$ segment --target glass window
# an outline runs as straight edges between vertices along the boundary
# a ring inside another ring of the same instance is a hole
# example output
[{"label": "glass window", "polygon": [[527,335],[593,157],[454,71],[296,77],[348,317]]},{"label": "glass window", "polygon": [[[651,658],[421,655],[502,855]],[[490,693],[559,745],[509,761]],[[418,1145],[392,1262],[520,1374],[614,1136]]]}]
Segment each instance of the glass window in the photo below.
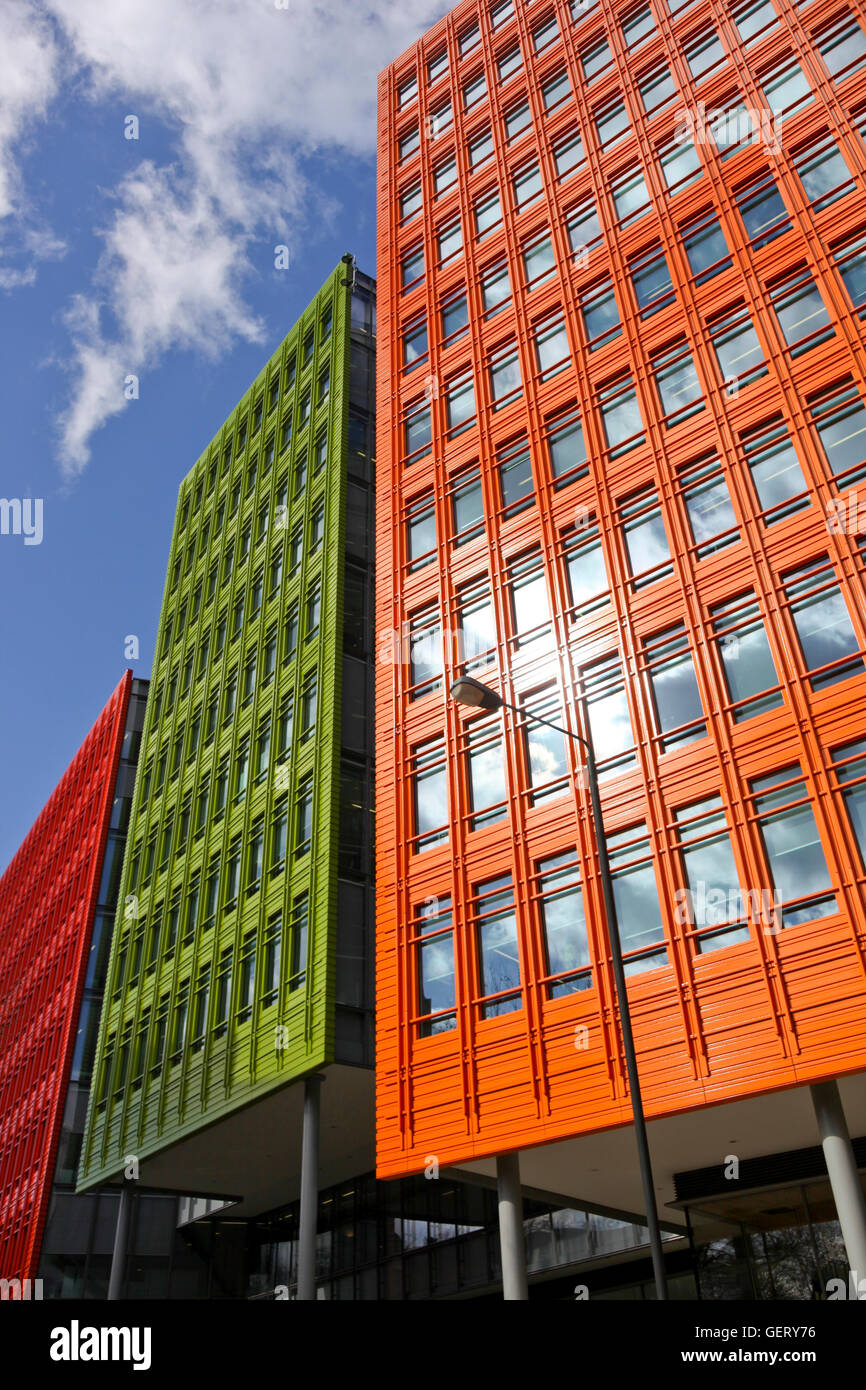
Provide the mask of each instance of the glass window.
[{"label": "glass window", "polygon": [[800,766],[794,764],[768,776],[750,781],[752,804],[769,869],[774,902],[782,906],[775,919],[785,927],[816,919],[834,913],[837,907],[823,850]]},{"label": "glass window", "polygon": [[476,410],[474,384],[471,376],[461,376],[458,380],[448,383],[445,389],[445,401],[447,428],[452,435],[456,435],[468,429],[475,421]]},{"label": "glass window", "polygon": [[612,61],[612,57],[609,45],[606,38],[602,38],[581,51],[580,57],[585,77],[590,81],[608,67]]},{"label": "glass window", "polygon": [[751,319],[741,306],[737,306],[720,318],[713,321],[710,330],[719,369],[729,394],[733,393],[766,375],[768,371],[763,349]]},{"label": "glass window", "polygon": [[[401,260],[401,288],[405,290],[417,283],[424,277],[424,252],[423,247],[417,247],[408,252]],[[289,437],[291,432],[289,425]]]},{"label": "glass window", "polygon": [[813,141],[808,146],[795,153],[793,157],[796,170],[811,203],[819,210],[849,192],[855,186],[851,172],[841,152],[834,142],[824,143],[817,151]]},{"label": "glass window", "polygon": [[402,109],[413,101],[417,95],[418,85],[416,74],[413,74],[398,87],[398,108]]},{"label": "glass window", "polygon": [[441,309],[442,332],[445,339],[455,339],[468,328],[468,314],[467,297],[465,292],[461,292],[444,302]]},{"label": "glass window", "polygon": [[428,63],[428,82],[432,84],[448,71],[449,61],[447,48],[443,50],[430,59]]},{"label": "glass window", "polygon": [[685,58],[693,78],[697,82],[709,71],[726,60],[726,54],[717,34],[712,30],[703,32],[699,40],[685,44]]},{"label": "glass window", "polygon": [[551,14],[532,30],[532,39],[533,47],[536,52],[540,51],[554,41],[559,34],[558,23],[555,15]]},{"label": "glass window", "polygon": [[420,183],[416,183],[401,193],[400,200],[400,210],[401,220],[407,221],[419,211],[422,205],[422,192]]},{"label": "glass window", "polygon": [[548,977],[547,992],[549,998],[558,998],[593,987],[579,861],[572,850],[536,862],[537,895],[545,954],[545,969]]},{"label": "glass window", "polygon": [[584,435],[579,411],[572,410],[563,415],[558,415],[547,423],[546,434],[548,457],[551,474],[559,488],[587,475],[588,471]]},{"label": "glass window", "polygon": [[660,64],[653,67],[639,79],[638,87],[644,109],[648,113],[659,108],[668,101],[676,97],[678,93],[677,88],[670,71],[666,64]]},{"label": "glass window", "polygon": [[411,503],[407,526],[408,538],[408,556],[412,571],[432,562],[435,557],[437,539],[436,530],[435,508],[432,494],[427,494]]},{"label": "glass window", "polygon": [[554,163],[558,176],[562,179],[582,165],[585,159],[585,153],[581,136],[576,132],[571,132],[553,144]]},{"label": "glass window", "polygon": [[677,625],[644,640],[643,645],[655,711],[657,731],[662,735],[662,752],[704,737],[706,729],[691,649],[684,623]]},{"label": "glass window", "polygon": [[479,1011],[483,1020],[521,1009],[519,949],[512,877],[508,874],[475,886],[473,894],[475,930],[479,968],[479,994],[484,1001]]},{"label": "glass window", "polygon": [[496,355],[490,362],[489,373],[491,396],[495,407],[499,407],[513,400],[522,393],[522,382],[518,352],[515,344]]},{"label": "glass window", "polygon": [[542,193],[542,182],[539,163],[533,163],[516,174],[512,181],[513,192],[515,204],[518,209],[522,209]]},{"label": "glass window", "polygon": [[513,140],[531,125],[531,115],[528,103],[524,101],[518,105],[505,112],[505,125],[506,135],[509,142]]},{"label": "glass window", "polygon": [[278,1002],[280,978],[280,965],[282,950],[282,912],[277,912],[269,917],[263,940],[262,1007],[266,1008]]},{"label": "glass window", "polygon": [[851,17],[848,21],[834,27],[818,44],[818,48],[834,81],[842,81],[854,72],[866,65],[866,35],[860,25]]},{"label": "glass window", "polygon": [[300,784],[296,801],[295,816],[295,855],[300,856],[309,852],[312,841],[313,819],[313,777],[307,777]]},{"label": "glass window", "polygon": [[404,332],[402,340],[402,355],[405,372],[412,371],[427,358],[428,350],[428,337],[426,319],[409,326]]},{"label": "glass window", "polygon": [[303,893],[293,902],[291,923],[292,929],[291,956],[289,990],[293,991],[304,986],[306,978],[307,948],[309,923],[309,903],[307,894]]},{"label": "glass window", "polygon": [[745,920],[745,902],[741,891],[722,800],[715,796],[674,811],[680,859],[686,889],[677,889],[675,922],[690,928],[690,943],[695,953],[703,954],[751,939]]},{"label": "glass window", "polygon": [[809,505],[806,481],[791,439],[784,424],[773,421],[741,436],[741,443],[766,524],[770,524],[781,519],[800,507]]},{"label": "glass window", "polygon": [[618,220],[625,226],[649,208],[649,196],[642,171],[631,169],[610,185]]},{"label": "glass window", "polygon": [[772,26],[778,24],[778,15],[771,0],[757,0],[736,10],[732,16],[741,39],[746,43]]},{"label": "glass window", "polygon": [[668,189],[681,189],[697,179],[702,174],[702,166],[694,143],[688,139],[684,139],[661,152],[660,162],[664,179]]},{"label": "glass window", "polygon": [[496,61],[500,83],[506,82],[510,76],[521,70],[523,63],[521,51],[519,45],[515,45]]},{"label": "glass window", "polygon": [[644,442],[643,424],[632,377],[626,377],[598,392],[606,441],[615,458]]},{"label": "glass window", "polygon": [[437,608],[433,607],[413,616],[409,622],[410,683],[412,698],[418,698],[439,689],[441,685],[443,670],[442,632]]},{"label": "glass window", "polygon": [[508,517],[516,514],[534,502],[534,488],[529,447],[525,438],[517,443],[513,443],[498,451],[498,473],[501,501],[504,516]]},{"label": "glass window", "polygon": [[417,125],[412,127],[400,137],[398,142],[399,150],[399,159],[404,160],[416,151],[419,147],[420,142],[419,129]]},{"label": "glass window", "polygon": [[570,349],[564,319],[558,317],[552,320],[548,319],[534,326],[533,335],[537,368],[541,374],[541,379],[545,380],[563,370],[571,364]]},{"label": "glass window", "polygon": [[591,351],[604,346],[621,333],[620,318],[612,281],[607,278],[582,294],[581,298],[581,309],[588,346]]},{"label": "glass window", "polygon": [[453,936],[453,916],[451,899],[448,895],[429,899],[416,910],[414,923],[418,994],[417,1010],[419,1015],[418,1032],[420,1037],[428,1037],[455,1029],[457,1025],[455,1009],[456,1001]]},{"label": "glass window", "polygon": [[673,284],[666,258],[660,247],[654,247],[630,264],[630,273],[635,296],[642,318],[648,318],[674,301]]},{"label": "glass window", "polygon": [[542,100],[546,112],[552,110],[571,95],[571,88],[567,72],[563,70],[547,81],[541,86]]},{"label": "glass window", "polygon": [[718,217],[710,216],[683,232],[683,244],[696,285],[701,285],[722,271],[729,268],[732,264],[727,245]]},{"label": "glass window", "polygon": [[440,231],[437,238],[439,261],[443,262],[455,255],[461,250],[463,245],[462,228],[461,224],[458,220]]},{"label": "glass window", "polygon": [[464,86],[463,91],[464,108],[468,109],[482,99],[487,93],[487,87],[486,76],[483,72],[478,75],[469,83]]},{"label": "glass window", "polygon": [[434,167],[433,173],[434,189],[437,198],[457,183],[457,169],[456,160],[453,156]]},{"label": "glass window", "polygon": [[466,29],[458,38],[458,47],[461,58],[480,44],[480,34],[478,24],[473,24],[470,28]]},{"label": "glass window", "polygon": [[636,765],[635,743],[622,668],[618,655],[604,657],[579,669],[579,684],[583,724],[588,728],[599,779],[616,775]]},{"label": "glass window", "polygon": [[550,645],[551,634],[546,582],[541,552],[534,552],[513,562],[509,567],[509,584],[511,596],[512,624],[513,635],[517,638],[516,647],[522,652],[531,648],[547,649]]},{"label": "glass window", "polygon": [[810,400],[810,413],[823,451],[832,473],[847,486],[860,480],[866,473],[866,407],[855,385],[849,380],[832,388],[830,392]]},{"label": "glass window", "polygon": [[786,597],[799,642],[803,664],[806,672],[817,672],[810,679],[811,688],[816,691],[860,673],[866,668],[859,654],[860,644],[832,565],[824,556],[783,575]]},{"label": "glass window", "polygon": [[635,48],[647,37],[656,31],[655,21],[649,5],[645,5],[632,13],[621,22],[626,45],[631,51]]},{"label": "glass window", "polygon": [[624,103],[620,100],[595,114],[595,123],[600,144],[603,148],[611,145],[626,135],[631,129]]},{"label": "glass window", "polygon": [[624,969],[627,977],[662,967],[668,963],[664,932],[649,835],[645,824],[637,824],[606,836],[612,876],[615,908],[624,959]]},{"label": "glass window", "polygon": [[527,288],[535,288],[553,275],[556,269],[556,261],[549,231],[540,240],[536,240],[530,245],[523,249],[523,260],[525,277]]},{"label": "glass window", "polygon": [[835,766],[836,782],[840,788],[859,851],[861,866],[866,867],[866,742],[860,741],[833,750],[831,756]]},{"label": "glass window", "polygon": [[729,698],[734,707],[733,714],[735,722],[741,722],[783,704],[777,673],[758,601],[753,593],[747,592],[710,607],[710,617]]},{"label": "glass window", "polygon": [[504,751],[500,724],[498,720],[493,724],[487,721],[480,725],[476,722],[468,727],[465,738],[468,778],[472,816],[470,828],[474,830],[505,818],[508,814]]},{"label": "glass window", "polygon": [[[525,717],[522,722],[529,782],[532,792],[531,804],[535,805],[544,799],[562,795],[569,791],[569,771],[565,741],[566,735],[548,726],[552,723],[562,725],[564,719],[559,697],[552,686],[523,697],[521,701]],[[546,720],[547,724],[535,722],[536,718]]]},{"label": "glass window", "polygon": [[474,216],[476,233],[480,239],[500,225],[502,220],[502,210],[498,191],[486,195],[474,203]]},{"label": "glass window", "polygon": [[458,592],[459,634],[459,652],[462,671],[466,673],[482,670],[494,664],[496,659],[497,633],[496,619],[489,582],[485,579],[473,580],[461,587]]},{"label": "glass window", "polygon": [[697,559],[701,558],[739,540],[737,521],[723,470],[718,459],[708,459],[679,470],[679,477],[692,539],[697,547]]},{"label": "glass window", "polygon": [[484,525],[483,495],[479,471],[477,467],[468,472],[458,475],[452,487],[452,518],[455,543],[462,544],[483,533]]},{"label": "glass window", "polygon": [[855,241],[835,250],[834,256],[840,275],[853,307],[861,319],[866,317],[866,237],[860,236]]},{"label": "glass window", "polygon": [[656,489],[651,488],[620,504],[619,513],[631,573],[635,578],[635,587],[641,587],[672,575],[673,567],[666,532]]},{"label": "glass window", "polygon": [[576,257],[583,260],[592,246],[602,239],[602,230],[595,202],[587,201],[580,204],[569,216],[567,227],[571,249]]},{"label": "glass window", "polygon": [[514,14],[514,0],[502,0],[502,2],[493,6],[490,11],[490,18],[493,29],[496,30],[508,21]]},{"label": "glass window", "polygon": [[757,246],[761,246],[790,229],[790,218],[775,183],[771,178],[764,177],[751,182],[736,193],[739,210],[749,238]]},{"label": "glass window", "polygon": [[487,129],[479,136],[470,142],[469,147],[470,163],[473,168],[479,167],[488,158],[492,156],[494,152],[493,136],[491,130]]},{"label": "glass window", "polygon": [[789,115],[812,99],[812,91],[802,70],[795,62],[780,72],[774,70],[760,79],[766,101],[775,116]]},{"label": "glass window", "polygon": [[511,298],[511,288],[507,264],[501,263],[483,270],[481,277],[482,303],[487,316],[493,316],[505,307]]},{"label": "glass window", "polygon": [[409,413],[405,421],[405,449],[408,461],[414,461],[430,452],[431,444],[431,414],[429,404],[416,402],[413,406],[409,407]]},{"label": "glass window", "polygon": [[678,344],[654,356],[652,363],[653,374],[665,420],[666,427],[670,428],[702,410],[704,405],[700,384],[691,353],[684,344]]},{"label": "glass window", "polygon": [[588,516],[584,524],[568,532],[564,538],[563,551],[573,616],[581,616],[609,602],[609,583],[598,525]]},{"label": "glass window", "polygon": [[833,336],[833,330],[826,307],[816,284],[808,273],[802,272],[795,280],[787,280],[773,290],[771,298],[786,342],[796,356]]}]

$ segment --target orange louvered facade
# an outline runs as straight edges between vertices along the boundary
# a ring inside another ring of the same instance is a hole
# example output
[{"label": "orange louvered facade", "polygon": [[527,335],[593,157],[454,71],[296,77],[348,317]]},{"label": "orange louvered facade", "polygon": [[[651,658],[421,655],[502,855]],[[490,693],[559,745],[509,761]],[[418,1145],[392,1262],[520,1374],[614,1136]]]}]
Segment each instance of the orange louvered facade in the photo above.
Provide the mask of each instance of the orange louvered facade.
[{"label": "orange louvered facade", "polygon": [[381,75],[379,97],[377,709],[377,965],[378,1173],[385,1178],[537,1144],[628,1122],[630,1113],[589,804],[578,748],[512,714],[466,711],[447,695],[452,681],[468,669],[507,699],[594,741],[646,1110],[649,1118],[866,1069],[866,537],[866,277],[866,7],[855,0],[730,4],[466,0]]}]

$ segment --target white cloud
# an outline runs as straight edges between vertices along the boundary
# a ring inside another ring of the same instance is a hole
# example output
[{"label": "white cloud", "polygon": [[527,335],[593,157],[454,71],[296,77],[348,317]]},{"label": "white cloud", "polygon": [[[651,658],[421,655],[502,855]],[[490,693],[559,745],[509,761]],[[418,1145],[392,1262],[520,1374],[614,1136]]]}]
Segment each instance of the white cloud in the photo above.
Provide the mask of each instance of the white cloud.
[{"label": "white cloud", "polygon": [[[58,89],[59,52],[51,25],[42,14],[24,0],[4,0],[0,7],[0,54],[2,58],[2,78],[0,82],[0,251],[5,263],[0,266],[0,288],[8,289],[33,283],[36,277],[35,261],[53,259],[63,254],[63,244],[40,226],[25,194],[20,169],[21,155]],[[22,267],[12,263],[22,259],[27,263]]]},{"label": "white cloud", "polygon": [[144,162],[113,191],[113,214],[98,232],[104,245],[92,287],[74,301],[68,319],[73,341],[71,404],[62,421],[61,453],[67,473],[76,474],[87,464],[92,434],[124,407],[123,377],[154,365],[172,346],[218,354],[239,340],[256,341],[263,331],[244,301],[243,284],[253,272],[248,253],[253,236],[292,244],[301,233],[315,190],[306,185],[298,164],[306,154],[330,149],[373,154],[378,71],[442,13],[441,0],[389,0],[365,7],[354,0],[290,0],[289,10],[277,9],[274,0],[147,0],[44,0],[94,101],[123,102],[124,112],[139,116],[143,135],[148,119],[157,119],[177,135],[177,158],[170,168]]}]

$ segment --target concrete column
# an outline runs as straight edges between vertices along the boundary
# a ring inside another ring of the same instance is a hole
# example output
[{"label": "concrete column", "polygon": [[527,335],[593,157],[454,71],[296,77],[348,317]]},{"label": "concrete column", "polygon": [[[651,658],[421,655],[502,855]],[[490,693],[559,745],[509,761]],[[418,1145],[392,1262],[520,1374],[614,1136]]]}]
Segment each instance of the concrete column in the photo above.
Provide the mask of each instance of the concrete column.
[{"label": "concrete column", "polygon": [[866,1281],[866,1204],[837,1083],[830,1081],[810,1087],[833,1196],[850,1269],[859,1289],[860,1281]]},{"label": "concrete column", "polygon": [[131,1184],[124,1180],[121,1188],[108,1290],[107,1300],[116,1301],[121,1299],[125,1280],[133,1198],[133,1190]]},{"label": "concrete column", "polygon": [[317,1216],[319,1181],[318,1173],[320,1114],[320,1089],[323,1078],[320,1074],[312,1074],[305,1079],[302,1148],[297,1287],[297,1301],[314,1301],[316,1297],[316,1256]]},{"label": "concrete column", "polygon": [[497,1186],[500,1244],[503,1288],[503,1299],[507,1301],[528,1301],[528,1292],[520,1175],[518,1153],[497,1156]]}]

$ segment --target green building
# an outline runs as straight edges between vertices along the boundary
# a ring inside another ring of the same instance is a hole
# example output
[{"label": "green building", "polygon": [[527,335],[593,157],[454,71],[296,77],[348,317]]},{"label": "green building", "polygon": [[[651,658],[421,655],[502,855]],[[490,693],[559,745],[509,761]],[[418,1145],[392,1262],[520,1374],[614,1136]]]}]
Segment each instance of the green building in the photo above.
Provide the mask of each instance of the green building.
[{"label": "green building", "polygon": [[345,257],[181,483],[141,753],[79,1176],[79,1191],[125,1176],[137,1190],[170,1190],[234,1202],[244,1218],[301,1197],[301,1148],[308,1154],[306,1180],[317,1187],[373,1166],[371,793],[372,733],[372,512],[375,424],[375,284]]}]

